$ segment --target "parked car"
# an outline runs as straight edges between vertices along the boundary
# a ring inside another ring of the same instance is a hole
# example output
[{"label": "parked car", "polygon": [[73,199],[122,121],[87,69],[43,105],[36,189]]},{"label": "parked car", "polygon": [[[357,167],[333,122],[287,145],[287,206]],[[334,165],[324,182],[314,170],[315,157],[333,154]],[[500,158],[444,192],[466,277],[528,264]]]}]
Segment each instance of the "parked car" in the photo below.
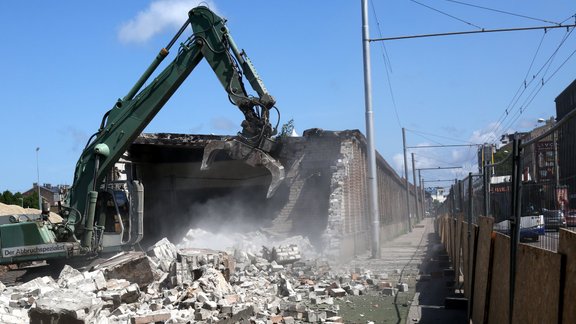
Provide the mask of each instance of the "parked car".
[{"label": "parked car", "polygon": [[559,230],[559,228],[562,228],[567,227],[567,223],[564,214],[561,210],[543,210],[544,222],[546,231],[547,230]]},{"label": "parked car", "polygon": [[[529,241],[539,241],[541,235],[545,235],[544,220],[543,215],[535,213],[536,215],[522,216],[520,220],[520,225],[519,238],[521,242]],[[510,223],[509,219],[501,222],[494,224],[494,230],[510,236]]]},{"label": "parked car", "polygon": [[576,227],[576,210],[569,210],[565,216],[566,220],[567,226],[572,227]]}]

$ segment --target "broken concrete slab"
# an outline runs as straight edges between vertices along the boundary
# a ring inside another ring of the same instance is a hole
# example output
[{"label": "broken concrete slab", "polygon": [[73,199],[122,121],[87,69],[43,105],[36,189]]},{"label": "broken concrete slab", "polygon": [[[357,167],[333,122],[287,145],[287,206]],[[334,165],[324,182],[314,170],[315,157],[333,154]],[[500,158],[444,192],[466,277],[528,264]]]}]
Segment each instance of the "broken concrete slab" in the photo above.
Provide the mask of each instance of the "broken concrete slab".
[{"label": "broken concrete slab", "polygon": [[65,289],[49,291],[35,301],[35,306],[30,309],[28,315],[32,323],[90,323],[95,317],[97,312],[101,309],[104,304],[102,300],[92,293],[77,290]]},{"label": "broken concrete slab", "polygon": [[175,245],[170,242],[167,238],[163,238],[148,249],[148,254],[158,266],[162,271],[167,272],[170,270],[171,263],[176,259],[178,254],[178,250]]},{"label": "broken concrete slab", "polygon": [[230,274],[234,272],[235,264],[233,259],[225,252],[206,249],[197,249],[187,248],[187,249],[178,250],[176,262],[172,264],[170,271],[172,278],[172,282],[174,286],[178,286],[189,285],[201,275],[203,275],[203,269],[211,267],[220,271],[226,281],[230,279]]},{"label": "broken concrete slab", "polygon": [[154,274],[147,255],[141,252],[126,252],[115,256],[103,262],[95,267],[95,270],[103,270],[105,278],[109,280],[112,279],[124,279],[133,283],[137,283],[141,289],[154,282]]}]

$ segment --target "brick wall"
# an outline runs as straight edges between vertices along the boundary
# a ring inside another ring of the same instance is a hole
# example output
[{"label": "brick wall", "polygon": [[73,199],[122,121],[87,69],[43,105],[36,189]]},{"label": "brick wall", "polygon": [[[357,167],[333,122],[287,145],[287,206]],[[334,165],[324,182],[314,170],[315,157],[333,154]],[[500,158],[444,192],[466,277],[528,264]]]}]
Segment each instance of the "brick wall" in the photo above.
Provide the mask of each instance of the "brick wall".
[{"label": "brick wall", "polygon": [[[288,177],[291,184],[291,197],[282,212],[281,223],[286,226],[288,217],[295,220],[299,214],[305,213],[305,216],[300,215],[300,222],[305,225],[300,228],[308,226],[311,219],[316,219],[316,231],[311,231],[311,239],[321,246],[324,253],[328,256],[345,260],[368,251],[370,247],[372,222],[368,210],[368,198],[366,140],[360,132],[355,130],[337,132],[317,130],[308,130],[303,138],[286,139],[281,155],[288,166]],[[379,154],[377,160],[377,175],[381,241],[386,241],[406,231],[407,227],[406,197],[403,180]],[[413,215],[415,208],[413,196],[411,196],[411,206]],[[292,223],[293,229],[298,228],[298,223]],[[316,177],[317,181],[312,184],[309,180]],[[316,193],[306,196],[307,191]],[[307,208],[301,208],[304,204]],[[325,224],[323,228],[318,227]]]}]

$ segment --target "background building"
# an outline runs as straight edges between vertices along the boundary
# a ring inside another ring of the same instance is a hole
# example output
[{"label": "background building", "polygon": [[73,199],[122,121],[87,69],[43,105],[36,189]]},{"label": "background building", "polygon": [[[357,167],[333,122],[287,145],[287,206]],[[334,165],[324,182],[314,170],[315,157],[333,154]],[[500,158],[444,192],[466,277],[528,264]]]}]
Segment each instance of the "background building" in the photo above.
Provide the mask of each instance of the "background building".
[{"label": "background building", "polygon": [[[558,131],[558,153],[559,177],[560,185],[566,186],[568,193],[568,200],[569,204],[568,208],[576,208],[576,165],[575,161],[576,157],[576,119],[573,118],[560,127]],[[559,121],[576,107],[576,79],[555,99],[557,117]]]}]

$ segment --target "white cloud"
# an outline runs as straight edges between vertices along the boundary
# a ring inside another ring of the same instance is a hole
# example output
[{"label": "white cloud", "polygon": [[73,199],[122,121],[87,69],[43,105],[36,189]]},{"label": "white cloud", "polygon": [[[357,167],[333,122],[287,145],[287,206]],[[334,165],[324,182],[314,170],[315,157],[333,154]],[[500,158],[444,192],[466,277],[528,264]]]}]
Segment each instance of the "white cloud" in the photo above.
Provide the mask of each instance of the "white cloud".
[{"label": "white cloud", "polygon": [[123,23],[119,31],[118,36],[121,41],[127,43],[144,43],[154,36],[168,29],[177,30],[185,21],[189,10],[199,5],[203,5],[208,7],[215,12],[217,11],[213,1],[187,0],[156,0],[150,3],[149,7],[144,10],[139,12],[134,18],[127,22]]},{"label": "white cloud", "polygon": [[236,123],[230,119],[225,117],[219,116],[220,117],[216,117],[212,118],[210,122],[211,126],[217,130],[228,131],[236,131],[240,129],[239,123]]},{"label": "white cloud", "polygon": [[469,141],[472,143],[482,144],[480,143],[490,143],[495,141],[499,141],[500,137],[500,133],[496,133],[502,131],[499,124],[494,122],[489,125],[483,129],[473,131]]},{"label": "white cloud", "polygon": [[404,167],[403,169],[404,163],[403,154],[398,153],[393,156],[393,165],[397,173],[403,177],[404,175]]},{"label": "white cloud", "polygon": [[[416,169],[424,169],[433,168],[421,172],[422,177],[429,181],[438,179],[443,181],[437,183],[431,182],[425,186],[445,186],[451,183],[443,180],[453,179],[463,179],[471,172],[475,174],[479,172],[477,164],[477,151],[478,147],[474,146],[466,147],[450,147],[446,148],[430,147],[426,146],[437,145],[440,143],[421,142],[410,146],[420,146],[421,148],[407,150],[409,181],[412,182],[412,172],[411,153],[414,152],[415,156],[415,165]],[[471,135],[466,139],[461,138],[468,143],[478,144],[495,142],[499,145],[500,133],[501,131],[498,123],[490,123],[483,128],[472,131]],[[392,156],[392,164],[398,175],[404,177],[404,158],[402,153],[398,153]],[[454,169],[432,169],[439,167],[462,167]]]}]

